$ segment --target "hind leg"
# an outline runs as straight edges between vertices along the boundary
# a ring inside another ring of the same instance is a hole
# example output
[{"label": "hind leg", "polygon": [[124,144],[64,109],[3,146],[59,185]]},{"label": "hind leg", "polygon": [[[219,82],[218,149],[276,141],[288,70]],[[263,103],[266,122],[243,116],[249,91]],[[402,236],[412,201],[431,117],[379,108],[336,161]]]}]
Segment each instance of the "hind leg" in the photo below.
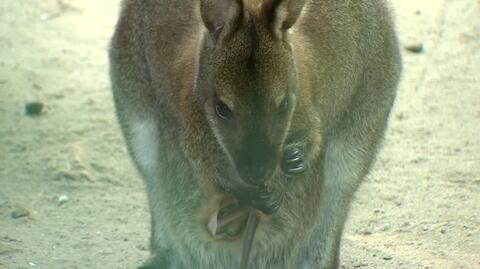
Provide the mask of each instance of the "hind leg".
[{"label": "hind leg", "polygon": [[324,169],[324,181],[321,194],[319,225],[312,236],[312,240],[307,251],[307,259],[309,262],[305,264],[301,268],[309,269],[313,268],[332,269],[337,268],[339,263],[339,254],[340,242],[345,220],[347,215],[352,197],[354,193],[367,171],[373,157],[373,153],[369,156],[358,155],[358,149],[354,148],[342,141],[330,142],[325,154]]},{"label": "hind leg", "polygon": [[[351,110],[326,137],[325,150],[322,166],[323,170],[322,187],[320,197],[318,226],[312,233],[311,239],[303,255],[306,261],[301,268],[309,269],[314,268],[330,269],[338,267],[340,240],[351,201],[355,192],[372,165],[386,126],[389,113],[395,95],[393,87],[382,87],[378,86],[361,90],[365,95],[360,95],[350,104]],[[364,100],[369,96],[377,96],[373,107],[370,100]],[[392,81],[392,85],[396,86],[396,81]]]}]

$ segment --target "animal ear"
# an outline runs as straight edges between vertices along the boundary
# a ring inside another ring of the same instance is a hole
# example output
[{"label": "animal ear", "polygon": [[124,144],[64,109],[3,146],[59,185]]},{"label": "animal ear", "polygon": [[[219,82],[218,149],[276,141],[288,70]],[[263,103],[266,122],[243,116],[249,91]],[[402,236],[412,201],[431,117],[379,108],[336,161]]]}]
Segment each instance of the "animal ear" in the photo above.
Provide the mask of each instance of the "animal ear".
[{"label": "animal ear", "polygon": [[218,39],[220,35],[225,32],[231,32],[239,22],[241,17],[242,11],[242,0],[200,0],[200,9],[201,17],[205,25],[214,38]]},{"label": "animal ear", "polygon": [[303,7],[305,3],[305,0],[268,0],[263,7],[263,13],[266,17],[271,26],[272,31],[277,37],[281,37],[282,34],[296,23],[302,11]]}]

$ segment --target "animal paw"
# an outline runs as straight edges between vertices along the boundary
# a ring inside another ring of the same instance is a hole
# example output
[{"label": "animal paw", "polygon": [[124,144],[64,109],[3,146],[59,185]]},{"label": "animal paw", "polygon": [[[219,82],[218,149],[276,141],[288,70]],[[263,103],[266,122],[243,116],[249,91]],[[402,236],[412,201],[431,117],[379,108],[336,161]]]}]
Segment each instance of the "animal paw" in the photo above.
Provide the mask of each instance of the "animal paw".
[{"label": "animal paw", "polygon": [[306,170],[305,157],[304,151],[301,148],[297,147],[290,147],[285,149],[284,154],[281,165],[283,172],[287,174],[288,175],[297,175],[302,173]]},{"label": "animal paw", "polygon": [[252,202],[252,206],[257,209],[261,211],[265,214],[270,215],[277,211],[280,206],[282,201],[280,197],[276,197],[273,192],[270,192],[265,189],[262,189],[253,197]]}]

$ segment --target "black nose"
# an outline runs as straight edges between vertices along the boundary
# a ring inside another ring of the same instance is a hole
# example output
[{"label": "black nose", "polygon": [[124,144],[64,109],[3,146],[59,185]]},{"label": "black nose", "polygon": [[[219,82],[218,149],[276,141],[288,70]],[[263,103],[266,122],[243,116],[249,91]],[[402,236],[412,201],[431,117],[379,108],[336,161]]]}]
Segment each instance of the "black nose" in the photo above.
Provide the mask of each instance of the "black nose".
[{"label": "black nose", "polygon": [[249,158],[242,161],[238,168],[238,171],[240,175],[246,182],[250,184],[257,185],[263,184],[266,180],[270,178],[273,173],[274,169],[274,163],[268,160],[259,160],[255,158]]},{"label": "black nose", "polygon": [[253,184],[263,183],[265,175],[266,175],[266,169],[262,166],[264,165],[257,163],[252,162],[254,161],[249,161],[248,163],[242,164],[239,170],[239,172],[242,178],[246,180],[248,183]]}]

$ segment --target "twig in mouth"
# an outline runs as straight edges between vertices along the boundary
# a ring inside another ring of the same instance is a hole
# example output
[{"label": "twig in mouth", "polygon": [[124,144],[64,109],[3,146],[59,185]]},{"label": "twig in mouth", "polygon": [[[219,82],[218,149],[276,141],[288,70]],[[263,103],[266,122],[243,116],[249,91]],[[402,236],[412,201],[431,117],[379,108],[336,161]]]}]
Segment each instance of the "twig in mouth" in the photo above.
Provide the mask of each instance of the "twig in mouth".
[{"label": "twig in mouth", "polygon": [[244,234],[243,244],[240,268],[243,269],[247,269],[248,264],[252,246],[258,222],[258,216],[255,209],[251,209],[249,213],[245,231]]}]

